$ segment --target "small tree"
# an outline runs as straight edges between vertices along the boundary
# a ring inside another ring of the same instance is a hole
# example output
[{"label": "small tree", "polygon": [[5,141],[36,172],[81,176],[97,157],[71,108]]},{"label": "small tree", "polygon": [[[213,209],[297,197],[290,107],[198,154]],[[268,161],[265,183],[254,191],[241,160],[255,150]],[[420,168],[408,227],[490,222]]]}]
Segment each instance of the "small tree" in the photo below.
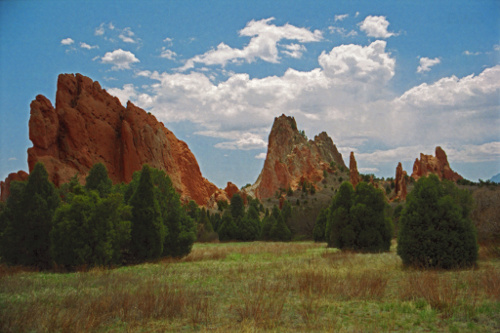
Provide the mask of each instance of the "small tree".
[{"label": "small tree", "polygon": [[237,237],[238,230],[237,229],[237,225],[236,225],[230,212],[226,210],[223,215],[221,225],[218,231],[220,241],[226,241],[235,240]]},{"label": "small tree", "polygon": [[88,176],[86,177],[86,181],[85,188],[89,191],[94,190],[98,191],[99,195],[103,197],[107,196],[111,191],[112,187],[112,182],[108,175],[106,167],[103,163],[98,163],[93,166],[89,172]]},{"label": "small tree", "polygon": [[349,249],[370,252],[388,251],[390,247],[392,235],[392,224],[389,218],[385,214],[385,208],[386,204],[383,192],[364,182],[359,183],[354,191],[350,183],[345,182],[341,186],[331,205],[325,235],[327,237],[328,245],[342,249]]},{"label": "small tree", "polygon": [[130,204],[132,208],[131,250],[132,256],[139,260],[144,260],[157,258],[162,254],[163,248],[163,241],[164,235],[161,221],[160,208],[157,200],[155,197],[155,191],[151,176],[151,171],[148,165],[144,165],[142,169],[138,186],[130,200]]},{"label": "small tree", "polygon": [[245,209],[243,199],[240,194],[236,193],[232,196],[231,200],[230,207],[231,214],[234,220],[241,219],[244,217],[245,213]]},{"label": "small tree", "polygon": [[314,225],[313,232],[313,238],[315,242],[323,242],[326,240],[325,237],[326,224],[328,219],[329,210],[330,209],[326,208],[322,210],[321,211],[316,220],[315,227]]},{"label": "small tree", "polygon": [[453,183],[446,181],[440,182],[436,175],[432,175],[419,179],[414,188],[407,198],[406,208],[401,213],[397,253],[402,259],[405,265],[421,267],[436,267],[448,269],[459,267],[469,267],[476,263],[478,255],[478,248],[475,229],[469,217],[472,205],[472,198],[469,192],[457,188]]}]

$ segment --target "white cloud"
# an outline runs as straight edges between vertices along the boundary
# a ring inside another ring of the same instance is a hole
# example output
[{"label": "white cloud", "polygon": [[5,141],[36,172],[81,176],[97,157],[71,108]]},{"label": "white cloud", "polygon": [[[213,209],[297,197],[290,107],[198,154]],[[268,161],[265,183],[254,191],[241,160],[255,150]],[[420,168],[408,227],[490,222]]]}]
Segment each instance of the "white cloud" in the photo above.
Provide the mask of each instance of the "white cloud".
[{"label": "white cloud", "polygon": [[361,167],[363,168],[359,168],[358,171],[363,174],[375,174],[379,172],[380,170],[378,168],[372,167]]},{"label": "white cloud", "polygon": [[335,15],[334,18],[334,22],[341,21],[345,19],[350,15],[347,14],[343,14],[339,15]]},{"label": "white cloud", "polygon": [[136,40],[132,39],[134,38],[131,38],[135,36],[134,32],[132,32],[131,28],[127,27],[128,28],[123,29],[121,33],[120,33],[118,37],[124,42],[129,43],[136,43]]},{"label": "white cloud", "polygon": [[116,97],[120,100],[121,104],[125,106],[129,100],[130,100],[137,97],[138,95],[136,90],[133,84],[125,84],[122,89],[118,88],[110,88],[105,90],[111,95]]},{"label": "white cloud", "polygon": [[180,70],[184,71],[194,67],[196,63],[201,63],[207,65],[220,65],[225,66],[228,62],[243,61],[250,63],[260,59],[267,62],[275,63],[279,63],[279,52],[277,46],[278,42],[282,40],[296,40],[301,43],[311,42],[315,42],[322,39],[322,33],[318,30],[311,32],[309,29],[301,28],[288,24],[281,26],[277,26],[269,23],[275,18],[270,18],[257,21],[253,20],[247,23],[246,27],[239,31],[239,36],[252,37],[248,45],[241,49],[233,48],[224,43],[220,43],[216,48],[187,60],[185,64]]},{"label": "white cloud", "polygon": [[286,50],[281,51],[292,58],[301,58],[303,53],[303,52],[307,51],[306,47],[304,45],[296,44],[290,44],[288,45],[284,45],[284,47]]},{"label": "white cloud", "polygon": [[441,62],[439,58],[430,59],[430,58],[425,57],[421,57],[420,60],[420,64],[417,69],[417,73],[421,73],[430,71],[432,66],[434,66],[440,63]]},{"label": "white cloud", "polygon": [[169,49],[163,48],[162,47],[162,51],[160,57],[165,58],[170,60],[174,60],[175,59],[177,55],[176,52],[173,51]]},{"label": "white cloud", "polygon": [[346,29],[341,27],[329,26],[328,29],[331,34],[337,33],[343,37],[347,37],[356,36],[358,33],[354,30],[352,30],[348,32],[347,31]]},{"label": "white cloud", "polygon": [[141,62],[135,56],[134,54],[129,51],[125,51],[121,49],[117,49],[112,52],[108,52],[101,58],[101,62],[105,64],[113,64],[112,70],[117,70],[130,69],[130,65],[137,62]]},{"label": "white cloud", "polygon": [[17,158],[15,157],[12,157],[8,158],[8,161],[17,161]]},{"label": "white cloud", "polygon": [[64,38],[66,39],[62,39],[61,42],[62,45],[72,45],[74,42],[75,41],[71,38]]},{"label": "white cloud", "polygon": [[114,30],[115,29],[115,25],[114,27],[113,23],[110,22],[108,25],[108,26],[110,30]]},{"label": "white cloud", "polygon": [[481,52],[472,52],[468,50],[467,50],[463,52],[464,55],[471,56],[475,56],[480,55],[483,53]]},{"label": "white cloud", "polygon": [[104,34],[105,32],[104,23],[101,23],[101,25],[99,27],[95,28],[94,35],[99,36],[105,35]]},{"label": "white cloud", "polygon": [[173,38],[170,38],[168,37],[164,39],[163,42],[167,43],[168,46],[172,46],[173,44]]},{"label": "white cloud", "polygon": [[360,30],[365,32],[369,37],[382,38],[388,38],[395,35],[395,33],[387,31],[389,24],[385,16],[367,16],[364,21],[360,23]]},{"label": "white cloud", "polygon": [[260,153],[256,155],[255,156],[256,159],[266,159],[267,155],[267,153],[263,152],[261,153]]},{"label": "white cloud", "polygon": [[94,45],[92,46],[84,42],[81,42],[80,45],[81,48],[84,48],[89,50],[94,49],[100,48],[99,47],[98,45]]},{"label": "white cloud", "polygon": [[365,47],[352,44],[339,46],[334,48],[328,53],[323,51],[319,57],[319,63],[324,70],[326,74],[332,77],[340,78],[346,83],[353,81],[368,83],[384,83],[391,79],[395,73],[395,61],[385,50],[386,42],[378,40]]}]

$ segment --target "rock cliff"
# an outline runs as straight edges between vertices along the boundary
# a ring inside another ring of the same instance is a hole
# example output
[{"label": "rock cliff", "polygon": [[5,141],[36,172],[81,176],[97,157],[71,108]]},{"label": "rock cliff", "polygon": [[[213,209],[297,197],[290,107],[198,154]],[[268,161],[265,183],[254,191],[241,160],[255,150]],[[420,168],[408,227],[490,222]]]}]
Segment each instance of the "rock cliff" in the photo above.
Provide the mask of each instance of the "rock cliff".
[{"label": "rock cliff", "polygon": [[315,184],[323,179],[323,171],[334,172],[336,168],[341,167],[346,168],[342,156],[338,151],[331,138],[324,132],[318,135],[312,140],[308,140],[303,133],[299,132],[295,119],[282,114],[280,117],[275,118],[268,140],[268,149],[264,166],[255,184],[245,190],[251,195],[255,195],[258,199],[263,199],[271,197],[278,191],[290,187],[294,190],[298,188],[301,182],[306,181],[310,183]]},{"label": "rock cliff", "polygon": [[413,171],[411,177],[417,180],[421,177],[432,173],[437,175],[441,179],[456,181],[463,178],[462,176],[452,170],[448,162],[446,154],[442,148],[438,146],[435,150],[435,154],[436,156],[420,154],[420,159],[416,159],[413,166]]},{"label": "rock cliff", "polygon": [[69,181],[76,173],[83,182],[93,164],[101,162],[106,165],[110,177],[114,183],[124,182],[128,183],[132,178],[133,172],[140,170],[143,164],[163,170],[169,175],[175,187],[185,199],[192,199],[201,205],[205,205],[217,187],[202,176],[198,163],[186,143],[180,140],[152,115],[137,107],[130,102],[124,108],[117,98],[110,95],[96,82],[80,74],[61,74],[58,79],[55,109],[48,99],[40,94],[31,104],[31,113],[29,123],[29,137],[33,144],[28,150],[28,165],[31,172],[36,162],[43,162],[49,174],[50,180],[57,186]]}]

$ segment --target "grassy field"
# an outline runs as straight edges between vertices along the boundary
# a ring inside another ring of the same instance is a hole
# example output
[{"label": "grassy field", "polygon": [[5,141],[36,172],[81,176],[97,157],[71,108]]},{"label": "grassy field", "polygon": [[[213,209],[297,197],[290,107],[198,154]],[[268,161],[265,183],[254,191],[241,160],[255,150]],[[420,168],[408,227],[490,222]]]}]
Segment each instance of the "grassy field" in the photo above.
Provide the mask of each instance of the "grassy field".
[{"label": "grassy field", "polygon": [[78,331],[132,332],[197,331],[225,332],[240,331],[375,332],[400,331],[489,332],[500,331],[500,260],[482,257],[476,269],[457,271],[420,271],[404,269],[394,249],[389,253],[377,254],[353,254],[325,248],[325,244],[317,244],[310,242],[286,243],[254,243],[196,244],[190,256],[178,261],[165,261],[115,269],[96,269],[68,274],[27,272],[20,269],[0,267],[0,332],[67,332]]}]

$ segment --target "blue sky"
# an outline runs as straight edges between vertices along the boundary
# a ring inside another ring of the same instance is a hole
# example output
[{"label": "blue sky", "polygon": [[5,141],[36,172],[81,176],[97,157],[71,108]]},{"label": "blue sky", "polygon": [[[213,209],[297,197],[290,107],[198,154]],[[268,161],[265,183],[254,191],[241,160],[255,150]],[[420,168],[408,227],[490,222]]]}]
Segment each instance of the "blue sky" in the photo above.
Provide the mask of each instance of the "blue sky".
[{"label": "blue sky", "polygon": [[350,151],[354,150],[360,171],[393,178],[398,161],[411,174],[413,162],[421,153],[432,154],[438,144],[445,149],[453,169],[470,180],[487,179],[500,172],[500,2],[496,1],[102,1],[7,1],[0,1],[0,178],[4,179],[8,173],[27,168],[29,103],[40,93],[54,102],[57,77],[60,73],[81,73],[95,80],[124,103],[128,100],[152,113],[189,146],[197,158],[204,176],[222,188],[228,180],[241,186],[255,181],[263,165],[268,135],[274,118],[284,113],[295,117],[299,126],[310,138],[324,130],[329,134],[347,162]]}]

